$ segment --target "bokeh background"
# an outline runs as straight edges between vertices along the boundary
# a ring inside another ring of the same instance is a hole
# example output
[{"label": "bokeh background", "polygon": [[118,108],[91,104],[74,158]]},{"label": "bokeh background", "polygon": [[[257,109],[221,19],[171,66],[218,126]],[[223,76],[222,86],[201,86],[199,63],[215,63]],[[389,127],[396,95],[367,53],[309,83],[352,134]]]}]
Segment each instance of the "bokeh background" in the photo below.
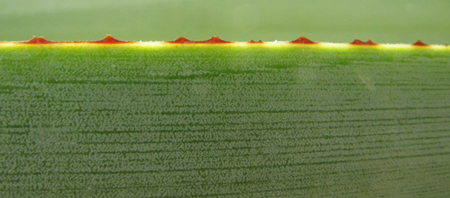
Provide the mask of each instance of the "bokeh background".
[{"label": "bokeh background", "polygon": [[173,40],[180,36],[196,40],[205,40],[212,36],[219,36],[224,39],[238,41],[247,41],[251,39],[261,39],[266,41],[281,40],[293,40],[300,36],[306,36],[316,41],[329,42],[350,42],[354,39],[371,39],[376,42],[387,43],[411,43],[419,39],[432,44],[443,44],[450,43],[450,0],[376,0],[313,0],[260,0],[256,1],[234,0],[223,1],[201,0],[66,0],[0,0],[0,40],[14,41],[30,39],[33,35],[42,36],[51,40],[95,40],[103,38],[107,34],[111,34],[117,38],[125,40],[137,40],[150,41]]}]

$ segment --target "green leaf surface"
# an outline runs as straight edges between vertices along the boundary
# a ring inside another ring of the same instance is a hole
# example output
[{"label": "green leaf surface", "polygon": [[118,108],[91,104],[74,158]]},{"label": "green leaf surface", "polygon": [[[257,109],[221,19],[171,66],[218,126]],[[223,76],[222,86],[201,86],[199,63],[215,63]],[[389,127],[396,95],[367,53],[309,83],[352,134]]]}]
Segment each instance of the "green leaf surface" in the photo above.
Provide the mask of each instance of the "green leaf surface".
[{"label": "green leaf surface", "polygon": [[154,46],[126,45],[104,46],[47,45],[43,46],[16,45],[0,47],[0,195],[4,197],[174,197],[336,197],[448,197],[450,157],[450,57],[448,49],[408,47],[390,48],[295,46],[168,45]]}]

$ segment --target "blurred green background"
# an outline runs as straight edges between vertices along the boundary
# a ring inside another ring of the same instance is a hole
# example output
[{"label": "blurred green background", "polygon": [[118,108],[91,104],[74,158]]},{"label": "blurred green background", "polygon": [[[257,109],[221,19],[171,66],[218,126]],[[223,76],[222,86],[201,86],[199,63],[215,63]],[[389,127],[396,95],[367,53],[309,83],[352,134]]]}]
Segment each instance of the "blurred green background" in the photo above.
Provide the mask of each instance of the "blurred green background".
[{"label": "blurred green background", "polygon": [[94,40],[103,38],[107,34],[111,34],[117,38],[125,40],[175,40],[179,35],[196,40],[205,40],[212,36],[219,36],[225,40],[244,41],[252,39],[261,39],[266,41],[281,40],[293,40],[300,36],[306,36],[316,41],[331,42],[350,42],[354,39],[371,39],[376,42],[387,43],[411,43],[419,39],[432,44],[443,44],[450,43],[450,0],[380,0],[376,1],[370,0],[307,0],[263,0],[255,1],[233,0],[227,1],[193,0],[72,0],[68,1],[54,0],[0,0],[0,40],[29,40],[33,35],[42,36],[51,40]]}]

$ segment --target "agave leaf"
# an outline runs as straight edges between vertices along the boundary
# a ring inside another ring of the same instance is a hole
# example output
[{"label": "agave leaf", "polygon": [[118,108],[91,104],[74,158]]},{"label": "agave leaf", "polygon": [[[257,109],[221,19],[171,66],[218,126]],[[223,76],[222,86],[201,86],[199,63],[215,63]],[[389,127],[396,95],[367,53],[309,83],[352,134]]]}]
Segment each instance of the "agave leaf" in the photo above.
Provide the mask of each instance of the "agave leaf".
[{"label": "agave leaf", "polygon": [[5,43],[0,48],[0,132],[1,194],[8,197],[32,197],[103,196],[112,197],[244,196],[259,197],[366,196],[447,197],[450,161],[450,77],[450,60],[449,49],[444,47],[362,47],[353,45],[243,44],[172,44],[138,43],[111,45],[95,44],[62,44],[34,45]]}]

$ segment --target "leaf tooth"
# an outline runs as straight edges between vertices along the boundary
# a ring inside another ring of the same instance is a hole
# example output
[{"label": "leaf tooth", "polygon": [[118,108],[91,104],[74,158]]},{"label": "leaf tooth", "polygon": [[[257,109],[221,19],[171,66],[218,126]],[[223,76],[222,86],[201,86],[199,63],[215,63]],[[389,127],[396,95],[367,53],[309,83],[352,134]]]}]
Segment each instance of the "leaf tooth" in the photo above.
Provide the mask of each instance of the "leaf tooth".
[{"label": "leaf tooth", "polygon": [[44,38],[43,36],[39,37],[33,36],[33,38],[28,41],[20,42],[18,43],[29,44],[44,44],[59,43],[59,42],[50,41],[45,39]]},{"label": "leaf tooth", "polygon": [[116,39],[110,35],[108,34],[105,38],[100,40],[94,41],[87,41],[87,43],[91,43],[106,44],[113,44],[128,43],[132,43],[129,41],[123,41]]},{"label": "leaf tooth", "polygon": [[299,37],[299,38],[295,40],[290,42],[290,43],[297,44],[318,44],[318,42],[315,42],[310,40],[303,36]]},{"label": "leaf tooth", "polygon": [[420,40],[416,41],[418,42],[411,44],[414,46],[429,46],[429,45],[424,43]]}]

